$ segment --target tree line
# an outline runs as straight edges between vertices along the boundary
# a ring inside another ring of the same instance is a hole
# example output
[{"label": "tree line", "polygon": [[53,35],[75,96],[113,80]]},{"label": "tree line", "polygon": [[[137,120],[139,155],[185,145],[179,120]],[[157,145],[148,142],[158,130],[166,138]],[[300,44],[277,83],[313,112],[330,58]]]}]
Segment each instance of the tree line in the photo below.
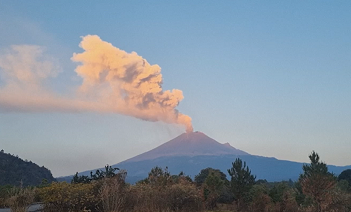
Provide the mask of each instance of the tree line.
[{"label": "tree line", "polygon": [[267,182],[266,180],[258,179],[252,173],[245,161],[237,158],[228,169],[226,174],[217,169],[209,168],[204,169],[193,179],[183,173],[172,175],[167,168],[155,167],[149,171],[148,177],[132,185],[125,182],[127,172],[107,165],[104,170],[98,170],[94,173],[90,172],[90,176],[81,176],[76,173],[71,183],[63,182],[43,182],[39,187],[23,188],[13,188],[2,200],[1,204],[11,207],[15,211],[24,211],[26,206],[36,200],[44,203],[44,212],[59,211],[65,211],[80,212],[84,211],[97,212],[111,212],[126,211],[134,212],[198,211],[230,211],[289,212],[302,211],[306,212],[339,211],[351,211],[351,170],[345,170],[338,177],[329,172],[326,164],[320,160],[319,155],[314,151],[309,155],[310,163],[303,165],[298,181]]}]

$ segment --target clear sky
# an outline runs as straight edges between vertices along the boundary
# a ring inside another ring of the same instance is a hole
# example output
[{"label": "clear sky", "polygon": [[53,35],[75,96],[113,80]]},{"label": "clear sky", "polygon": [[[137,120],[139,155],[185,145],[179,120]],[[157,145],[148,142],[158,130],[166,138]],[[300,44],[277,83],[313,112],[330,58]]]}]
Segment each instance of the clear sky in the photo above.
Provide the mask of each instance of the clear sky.
[{"label": "clear sky", "polygon": [[[163,90],[180,89],[185,97],[176,108],[182,113],[190,116],[195,131],[201,131],[221,143],[229,142],[233,146],[252,154],[308,163],[308,154],[314,149],[327,164],[351,166],[351,1],[155,1],[1,1],[0,6],[0,99],[0,134],[0,149],[49,168],[55,177],[114,164],[151,149],[184,132],[184,128],[179,125],[145,121],[113,112],[60,110],[41,108],[27,111],[28,105],[20,103],[43,92],[53,94],[57,98],[73,98],[72,94],[83,82],[82,77],[77,75],[76,69],[81,63],[72,61],[73,54],[85,52],[79,45],[83,36],[95,35],[116,47],[129,53],[134,52],[146,59],[149,64],[160,66],[163,79]],[[19,70],[38,71],[30,89],[24,86],[25,96],[8,85],[20,82],[15,67]],[[18,103],[17,110],[6,104],[5,95]],[[21,55],[15,53],[14,47],[26,52],[21,64],[16,62]],[[11,58],[15,61],[10,68],[6,65]],[[28,68],[27,63],[42,65]],[[41,88],[35,88],[40,80]],[[40,72],[45,69],[51,72]]]}]

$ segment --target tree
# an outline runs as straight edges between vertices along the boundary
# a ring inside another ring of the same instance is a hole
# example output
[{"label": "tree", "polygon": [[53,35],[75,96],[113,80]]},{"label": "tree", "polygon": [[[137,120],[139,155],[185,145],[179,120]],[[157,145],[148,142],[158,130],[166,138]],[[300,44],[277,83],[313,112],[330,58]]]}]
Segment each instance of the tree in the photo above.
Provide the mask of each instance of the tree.
[{"label": "tree", "polygon": [[[78,175],[78,172],[75,174],[71,182],[72,183],[89,183],[94,180],[100,180],[104,178],[111,178],[117,175],[115,172],[115,171],[120,169],[118,168],[114,168],[111,166],[109,166],[108,163],[105,167],[105,171],[101,170],[96,170],[94,175],[92,171],[90,173],[90,177],[83,175]],[[125,172],[122,172],[117,174],[125,175],[127,173]],[[121,176],[122,178],[126,176]]]},{"label": "tree", "polygon": [[115,171],[120,169],[118,168],[114,168],[111,166],[109,166],[108,163],[105,167],[105,171],[100,170],[96,170],[95,174],[92,174],[92,171],[91,174],[91,180],[98,180],[102,179],[106,177],[107,178],[114,177],[116,175]]},{"label": "tree", "polygon": [[203,195],[204,201],[205,199],[205,204],[208,209],[211,209],[215,207],[217,202],[218,203],[229,203],[233,201],[233,197],[230,191],[229,186],[229,182],[226,176],[223,172],[218,169],[214,169],[209,167],[208,168],[202,169],[198,175],[196,175],[194,180],[198,187],[202,186]]},{"label": "tree", "polygon": [[91,182],[91,178],[90,178],[87,176],[82,175],[80,176],[79,177],[78,172],[76,172],[76,173],[71,181],[71,183],[89,183]]},{"label": "tree", "polygon": [[182,171],[177,175],[172,175],[171,177],[173,182],[176,183],[180,183],[182,181],[193,182],[192,178],[188,175],[184,175],[186,174]]},{"label": "tree", "polygon": [[231,189],[232,192],[237,202],[237,206],[240,207],[240,203],[244,200],[245,195],[248,193],[255,182],[256,176],[252,175],[250,170],[248,166],[246,166],[246,162],[243,163],[241,159],[237,158],[232,164],[232,168],[228,169],[228,172],[231,177],[230,185]]},{"label": "tree", "polygon": [[214,169],[209,167],[208,168],[202,169],[198,175],[196,175],[194,180],[197,184],[198,185],[202,185],[205,181],[207,177],[208,177],[210,173],[214,173],[216,175],[221,179],[224,181],[228,180],[227,179],[225,174],[218,169]]},{"label": "tree", "polygon": [[211,209],[215,208],[216,206],[216,204],[222,192],[225,182],[224,180],[220,178],[220,175],[219,175],[214,172],[210,172],[208,176],[206,177],[205,181],[202,185],[203,192],[203,196],[205,201],[206,208]]},{"label": "tree", "polygon": [[343,171],[343,173],[342,171],[338,177],[338,181],[344,180],[347,181],[349,186],[351,186],[351,169],[347,169]]},{"label": "tree", "polygon": [[286,191],[290,189],[286,182],[281,182],[276,184],[270,189],[269,194],[270,198],[271,197],[273,202],[275,203],[280,202],[283,200],[283,196]]},{"label": "tree", "polygon": [[320,161],[319,155],[313,151],[309,156],[311,163],[303,165],[303,169],[304,173],[300,175],[299,182],[302,188],[303,194],[310,197],[313,201],[318,212],[322,211],[322,209],[327,207],[332,198],[331,192],[335,187],[336,183],[336,179],[334,175],[328,171],[327,165]]},{"label": "tree", "polygon": [[153,168],[152,168],[148,175],[148,176],[149,177],[142,182],[149,183],[155,186],[164,186],[172,182],[172,177],[168,170],[168,167],[166,167],[163,171],[163,169],[157,166]]}]

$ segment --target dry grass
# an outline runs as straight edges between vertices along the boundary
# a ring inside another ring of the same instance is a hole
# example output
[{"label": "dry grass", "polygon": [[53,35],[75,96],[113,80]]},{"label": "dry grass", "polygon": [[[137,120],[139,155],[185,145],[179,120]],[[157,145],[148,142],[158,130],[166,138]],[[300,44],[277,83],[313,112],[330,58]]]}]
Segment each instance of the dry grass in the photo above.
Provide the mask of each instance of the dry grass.
[{"label": "dry grass", "polygon": [[36,192],[35,189],[29,188],[14,188],[10,190],[10,196],[6,201],[6,203],[10,208],[12,212],[26,212],[30,204],[31,205],[34,201]]}]

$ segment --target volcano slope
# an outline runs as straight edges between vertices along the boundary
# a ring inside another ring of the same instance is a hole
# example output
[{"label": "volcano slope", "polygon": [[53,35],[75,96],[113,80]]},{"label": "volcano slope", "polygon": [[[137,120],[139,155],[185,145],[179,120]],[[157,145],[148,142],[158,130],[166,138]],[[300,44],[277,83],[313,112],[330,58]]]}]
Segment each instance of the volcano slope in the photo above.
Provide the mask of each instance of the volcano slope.
[{"label": "volcano slope", "polygon": [[[246,162],[254,175],[256,175],[256,179],[265,179],[268,181],[297,180],[302,170],[303,163],[277,159],[272,157],[267,157],[252,155],[244,151],[234,148],[228,143],[222,144],[211,138],[201,132],[193,132],[189,133],[184,133],[173,139],[151,150],[114,165],[111,167],[117,167],[127,171],[127,182],[134,183],[139,180],[146,178],[151,169],[157,166],[164,168],[168,167],[168,171],[172,174],[178,174],[182,171],[193,178],[203,169],[209,167],[219,169],[228,176],[227,171],[232,165],[236,158],[239,158]],[[339,175],[345,169],[351,168],[351,166],[336,166],[328,165],[329,171]],[[90,170],[79,174],[90,175]]]}]

